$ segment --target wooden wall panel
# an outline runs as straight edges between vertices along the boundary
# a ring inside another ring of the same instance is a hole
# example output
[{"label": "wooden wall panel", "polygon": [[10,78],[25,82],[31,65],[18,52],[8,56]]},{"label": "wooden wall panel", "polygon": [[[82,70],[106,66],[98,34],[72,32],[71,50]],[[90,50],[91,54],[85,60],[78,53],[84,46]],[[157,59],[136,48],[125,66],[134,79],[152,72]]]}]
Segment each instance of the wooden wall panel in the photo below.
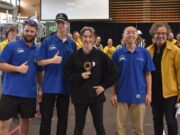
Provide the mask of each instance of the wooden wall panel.
[{"label": "wooden wall panel", "polygon": [[172,22],[180,22],[180,0],[110,0],[110,12],[111,22],[125,23],[134,22],[132,23],[141,22],[155,22],[159,21]]},{"label": "wooden wall panel", "polygon": [[35,15],[35,11],[34,13],[35,9],[37,11],[37,15],[40,16],[40,0],[21,0],[21,7],[20,11],[22,16],[26,16],[30,17]]}]

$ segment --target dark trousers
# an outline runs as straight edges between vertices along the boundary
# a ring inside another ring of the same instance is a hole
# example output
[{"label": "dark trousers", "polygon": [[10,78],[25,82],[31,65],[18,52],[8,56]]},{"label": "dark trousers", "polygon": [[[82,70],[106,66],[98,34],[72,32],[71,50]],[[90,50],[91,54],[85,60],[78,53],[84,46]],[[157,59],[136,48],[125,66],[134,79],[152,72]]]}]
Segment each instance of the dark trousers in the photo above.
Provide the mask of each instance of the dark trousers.
[{"label": "dark trousers", "polygon": [[66,135],[67,127],[68,114],[69,104],[69,95],[61,94],[48,94],[44,93],[43,95],[43,99],[41,105],[41,113],[42,115],[40,129],[40,135],[50,135],[51,131],[51,122],[53,114],[54,107],[55,101],[56,103],[57,115],[58,119],[57,126],[57,130],[56,135]]},{"label": "dark trousers", "polygon": [[157,135],[163,135],[163,128],[164,130],[163,122],[163,118],[165,114],[165,117],[168,129],[168,135],[178,135],[178,130],[177,121],[175,117],[176,111],[175,105],[177,102],[177,96],[173,97],[172,97],[164,99],[162,96],[162,98],[154,99],[152,97],[152,111],[153,115],[154,129],[154,134]]},{"label": "dark trousers", "polygon": [[98,103],[96,104],[74,104],[75,110],[75,124],[74,135],[83,135],[83,131],[85,124],[86,120],[86,116],[88,108],[89,106],[90,110],[93,120],[93,122],[96,132],[97,135],[105,135],[105,131],[103,123],[103,103]]}]

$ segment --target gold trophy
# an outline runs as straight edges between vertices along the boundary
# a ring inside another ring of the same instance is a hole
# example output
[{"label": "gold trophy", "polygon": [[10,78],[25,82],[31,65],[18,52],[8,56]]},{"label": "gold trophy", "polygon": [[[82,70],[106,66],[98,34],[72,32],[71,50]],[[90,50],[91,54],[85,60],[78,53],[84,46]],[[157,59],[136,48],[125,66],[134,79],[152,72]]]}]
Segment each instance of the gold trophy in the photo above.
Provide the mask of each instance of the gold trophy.
[{"label": "gold trophy", "polygon": [[91,72],[92,64],[93,63],[86,61],[88,62],[85,62],[83,66],[84,66],[84,70],[87,72]]}]

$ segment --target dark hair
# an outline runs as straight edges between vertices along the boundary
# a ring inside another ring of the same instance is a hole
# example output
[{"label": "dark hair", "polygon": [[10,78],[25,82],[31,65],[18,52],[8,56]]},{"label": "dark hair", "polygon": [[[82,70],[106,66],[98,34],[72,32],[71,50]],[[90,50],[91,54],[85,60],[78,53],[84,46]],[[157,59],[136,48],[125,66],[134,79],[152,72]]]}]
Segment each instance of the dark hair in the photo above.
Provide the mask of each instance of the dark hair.
[{"label": "dark hair", "polygon": [[73,34],[78,33],[80,33],[78,31],[74,31]]},{"label": "dark hair", "polygon": [[169,23],[159,22],[158,23],[154,23],[151,27],[149,32],[152,37],[156,34],[157,29],[160,27],[165,27],[167,31],[166,35],[168,36],[170,32],[171,33],[172,32],[171,27],[167,24]]},{"label": "dark hair", "polygon": [[129,25],[131,26],[128,26],[124,28],[122,36],[123,36],[125,32],[127,29],[127,28],[131,28],[129,27],[136,29],[137,32],[137,28],[135,26]]},{"label": "dark hair", "polygon": [[80,34],[80,36],[84,36],[82,35],[86,32],[84,31],[90,31],[95,37],[96,35],[95,31],[93,27],[85,26],[81,29]]},{"label": "dark hair", "polygon": [[6,38],[8,38],[9,33],[12,32],[16,31],[18,34],[18,30],[16,26],[12,26],[10,27],[9,27],[5,34]]},{"label": "dark hair", "polygon": [[75,32],[76,33],[80,34],[79,33],[78,31],[74,31],[72,35],[73,39],[74,37]]},{"label": "dark hair", "polygon": [[26,25],[28,25],[32,27],[35,27],[37,31],[38,27],[38,25],[36,21],[30,20],[28,20],[24,22],[26,27]]}]

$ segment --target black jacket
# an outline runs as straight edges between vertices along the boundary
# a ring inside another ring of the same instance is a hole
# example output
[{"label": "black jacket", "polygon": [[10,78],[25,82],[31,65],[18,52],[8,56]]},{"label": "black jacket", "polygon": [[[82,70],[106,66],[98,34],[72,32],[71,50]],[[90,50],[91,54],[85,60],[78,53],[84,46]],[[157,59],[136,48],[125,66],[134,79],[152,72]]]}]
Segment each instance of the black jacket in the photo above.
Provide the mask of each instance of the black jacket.
[{"label": "black jacket", "polygon": [[[118,71],[116,66],[108,56],[102,52],[98,50],[94,49],[88,54],[85,54],[82,49],[81,49],[76,52],[70,56],[65,65],[64,74],[65,72],[65,78],[70,84],[71,88],[70,92],[73,104],[74,103],[93,103],[104,102],[105,98],[104,93],[101,93],[101,94],[97,96],[94,88],[92,87],[100,85],[104,87],[106,89],[110,87],[114,84],[117,79],[118,75]],[[84,80],[81,75],[85,70],[84,67],[84,63],[86,62],[90,62],[91,64],[95,66],[92,66],[90,78]]]}]

